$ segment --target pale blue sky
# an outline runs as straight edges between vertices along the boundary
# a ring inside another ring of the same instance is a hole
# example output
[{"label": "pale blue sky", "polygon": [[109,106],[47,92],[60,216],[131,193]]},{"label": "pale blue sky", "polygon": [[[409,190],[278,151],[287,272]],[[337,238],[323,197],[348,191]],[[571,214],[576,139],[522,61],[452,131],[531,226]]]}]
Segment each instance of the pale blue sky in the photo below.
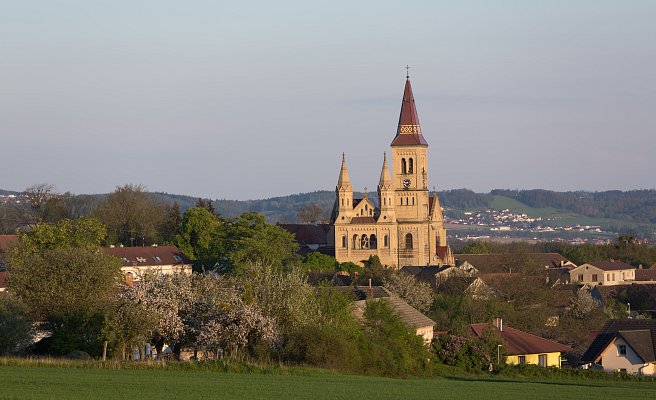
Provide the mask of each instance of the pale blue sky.
[{"label": "pale blue sky", "polygon": [[376,188],[384,151],[388,151],[398,120],[406,63],[412,67],[410,73],[423,131],[429,145],[429,185],[444,189],[466,187],[480,192],[496,188],[544,188],[558,190],[656,188],[656,1],[528,1],[300,1],[248,2],[135,0],[125,1],[0,0],[0,121],[1,149],[0,188],[20,190],[36,182],[50,182],[60,190],[81,193],[107,192],[124,183],[142,183],[150,190],[216,198],[247,199],[335,188],[342,151],[346,153],[353,186]]}]

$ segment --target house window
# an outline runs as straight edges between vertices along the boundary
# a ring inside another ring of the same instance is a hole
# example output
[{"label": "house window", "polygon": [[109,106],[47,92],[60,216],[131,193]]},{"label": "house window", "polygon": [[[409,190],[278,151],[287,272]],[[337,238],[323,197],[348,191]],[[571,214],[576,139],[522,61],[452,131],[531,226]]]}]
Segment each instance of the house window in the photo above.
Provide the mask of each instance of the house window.
[{"label": "house window", "polygon": [[618,348],[618,355],[626,355],[626,345],[619,345]]},{"label": "house window", "polygon": [[615,281],[615,273],[612,273],[612,281]]},{"label": "house window", "polygon": [[592,280],[593,282],[597,282],[598,280],[598,276],[597,274],[593,274],[592,276]]},{"label": "house window", "polygon": [[538,357],[538,365],[541,367],[546,367],[547,365],[547,355],[545,354],[539,354]]},{"label": "house window", "polygon": [[578,277],[578,281],[581,282],[583,281],[583,274],[579,274]]},{"label": "house window", "polygon": [[413,238],[411,233],[407,233],[405,237],[405,248],[410,250],[413,249]]},{"label": "house window", "polygon": [[342,237],[342,248],[346,248],[347,246],[347,237],[348,236],[344,235]]},{"label": "house window", "polygon": [[522,355],[518,356],[518,364],[521,365],[525,365],[526,363],[526,356]]}]

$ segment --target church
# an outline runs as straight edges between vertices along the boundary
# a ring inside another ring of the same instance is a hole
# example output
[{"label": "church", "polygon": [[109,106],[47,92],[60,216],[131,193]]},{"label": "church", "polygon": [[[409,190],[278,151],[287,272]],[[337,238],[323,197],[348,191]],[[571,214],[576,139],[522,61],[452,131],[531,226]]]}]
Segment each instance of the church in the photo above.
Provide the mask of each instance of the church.
[{"label": "church", "polygon": [[431,194],[428,188],[428,144],[422,134],[409,77],[407,75],[396,135],[391,143],[391,161],[385,153],[377,189],[378,195],[376,201],[365,196],[359,199],[354,198],[353,188],[349,178],[345,155],[342,155],[342,162],[336,189],[336,198],[332,214],[329,235],[329,245],[334,247],[336,261],[359,263],[374,255],[379,257],[382,264],[390,267],[399,268],[406,266],[453,265],[454,259],[446,240],[446,231],[441,207],[436,193]]}]

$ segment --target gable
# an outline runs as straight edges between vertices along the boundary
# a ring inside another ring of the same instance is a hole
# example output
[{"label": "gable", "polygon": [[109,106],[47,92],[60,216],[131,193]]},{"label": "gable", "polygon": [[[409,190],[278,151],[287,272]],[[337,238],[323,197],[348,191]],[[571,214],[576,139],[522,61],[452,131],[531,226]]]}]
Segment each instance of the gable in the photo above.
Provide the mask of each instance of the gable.
[{"label": "gable", "polygon": [[367,198],[364,198],[358,202],[354,205],[353,214],[354,217],[373,217],[376,208],[372,201]]}]

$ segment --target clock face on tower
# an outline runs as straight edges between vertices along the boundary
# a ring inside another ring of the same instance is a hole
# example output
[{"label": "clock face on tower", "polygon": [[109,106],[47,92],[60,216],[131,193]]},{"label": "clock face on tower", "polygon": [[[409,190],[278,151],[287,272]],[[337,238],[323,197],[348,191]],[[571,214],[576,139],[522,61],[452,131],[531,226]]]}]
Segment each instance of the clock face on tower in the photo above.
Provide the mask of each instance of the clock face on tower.
[{"label": "clock face on tower", "polygon": [[403,182],[403,186],[406,190],[407,189],[410,187],[411,183],[412,182],[408,179],[404,179]]}]

